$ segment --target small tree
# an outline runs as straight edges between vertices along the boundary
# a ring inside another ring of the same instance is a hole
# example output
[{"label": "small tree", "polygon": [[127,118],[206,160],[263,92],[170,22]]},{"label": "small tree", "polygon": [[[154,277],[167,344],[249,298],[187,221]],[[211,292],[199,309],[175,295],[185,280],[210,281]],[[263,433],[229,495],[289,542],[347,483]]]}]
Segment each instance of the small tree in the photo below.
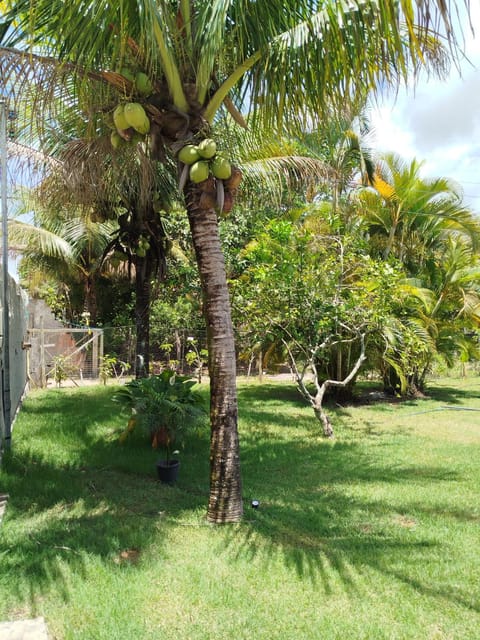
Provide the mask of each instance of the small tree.
[{"label": "small tree", "polygon": [[[360,354],[347,376],[342,380],[326,379],[322,381],[319,375],[317,364],[319,353],[333,345],[334,341],[333,336],[328,336],[324,341],[307,348],[294,341],[300,356],[295,355],[294,347],[287,339],[281,339],[287,350],[295,381],[301,394],[313,409],[316,418],[322,423],[324,436],[329,438],[334,436],[332,424],[323,406],[324,397],[328,389],[332,387],[345,387],[353,381],[360,370],[362,363],[366,360],[365,351],[365,334],[356,329],[356,335],[352,340],[358,339],[360,346]],[[309,370],[313,376],[314,392],[311,391],[304,377]],[[345,338],[340,342],[346,342]]]},{"label": "small tree", "polygon": [[56,355],[53,360],[53,366],[52,370],[54,379],[58,387],[61,387],[63,382],[73,375],[75,371],[71,361],[68,356],[62,355]]},{"label": "small tree", "polygon": [[[366,339],[379,342],[383,340],[382,329],[390,315],[397,293],[401,272],[380,261],[376,262],[363,254],[362,240],[357,237],[324,236],[310,232],[299,223],[283,220],[270,223],[265,233],[246,250],[245,256],[250,265],[235,285],[235,307],[243,321],[244,328],[253,336],[257,337],[263,334],[263,345],[269,343],[268,352],[283,348],[300,392],[314,410],[315,416],[322,422],[324,435],[330,438],[333,434],[332,426],[323,408],[324,397],[328,390],[352,386],[366,358]],[[337,371],[338,353],[342,353],[342,374],[336,377],[330,373]],[[309,389],[306,373],[313,375],[314,392]]]},{"label": "small tree", "polygon": [[188,365],[195,367],[197,379],[200,384],[202,381],[202,371],[206,361],[208,357],[208,350],[204,349],[199,349],[196,341],[194,337],[190,336],[186,338],[190,348],[186,355],[186,360]]},{"label": "small tree", "polygon": [[130,368],[129,364],[118,359],[115,355],[106,354],[100,359],[99,376],[105,386],[107,383],[108,379],[115,377],[117,380],[123,377],[127,373]]}]

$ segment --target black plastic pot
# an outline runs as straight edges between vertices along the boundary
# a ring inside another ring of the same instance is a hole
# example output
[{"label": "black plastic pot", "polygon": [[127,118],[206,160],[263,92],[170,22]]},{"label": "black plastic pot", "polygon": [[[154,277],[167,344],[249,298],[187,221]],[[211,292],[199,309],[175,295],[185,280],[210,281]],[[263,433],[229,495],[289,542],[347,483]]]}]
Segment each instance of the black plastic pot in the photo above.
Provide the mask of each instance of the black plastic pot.
[{"label": "black plastic pot", "polygon": [[159,480],[163,483],[172,484],[177,480],[180,463],[179,460],[171,459],[173,460],[158,460],[156,464],[157,469],[157,473]]}]

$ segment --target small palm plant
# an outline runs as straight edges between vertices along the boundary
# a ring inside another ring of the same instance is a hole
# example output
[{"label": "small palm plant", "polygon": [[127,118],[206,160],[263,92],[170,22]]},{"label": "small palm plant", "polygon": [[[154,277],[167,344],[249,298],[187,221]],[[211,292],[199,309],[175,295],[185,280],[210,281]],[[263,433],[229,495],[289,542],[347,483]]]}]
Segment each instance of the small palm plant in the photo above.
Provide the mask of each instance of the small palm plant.
[{"label": "small palm plant", "polygon": [[178,375],[173,370],[166,370],[161,373],[150,377],[132,380],[114,394],[113,400],[120,403],[130,411],[130,416],[127,427],[120,437],[121,442],[125,440],[129,433],[137,427],[148,433],[153,448],[165,448],[167,461],[170,460],[172,446],[179,443],[187,430],[202,423],[205,419],[206,413],[203,397],[192,389],[197,383],[190,377]]}]

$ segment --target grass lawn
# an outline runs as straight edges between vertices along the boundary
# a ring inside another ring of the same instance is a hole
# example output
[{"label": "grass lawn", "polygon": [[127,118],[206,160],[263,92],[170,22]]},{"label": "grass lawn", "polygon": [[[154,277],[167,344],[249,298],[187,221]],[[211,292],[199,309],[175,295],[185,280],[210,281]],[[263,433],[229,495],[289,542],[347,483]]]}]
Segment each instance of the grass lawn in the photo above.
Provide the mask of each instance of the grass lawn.
[{"label": "grass lawn", "polygon": [[[319,436],[320,428],[292,385],[239,383],[242,463],[246,509],[243,523],[213,527],[204,521],[208,492],[208,432],[191,437],[182,453],[180,479],[175,487],[163,486],[155,480],[154,460],[159,456],[138,436],[121,446],[117,438],[126,421],[110,398],[115,386],[33,392],[25,402],[13,432],[13,452],[5,457],[0,474],[0,491],[11,494],[0,530],[0,620],[44,615],[54,639],[124,640],[182,639],[193,640],[387,639],[476,640],[480,637],[480,412],[444,409],[446,405],[480,409],[480,378],[432,382],[430,399],[331,409],[337,439],[328,443]],[[252,498],[261,501],[258,510],[249,507]]]}]

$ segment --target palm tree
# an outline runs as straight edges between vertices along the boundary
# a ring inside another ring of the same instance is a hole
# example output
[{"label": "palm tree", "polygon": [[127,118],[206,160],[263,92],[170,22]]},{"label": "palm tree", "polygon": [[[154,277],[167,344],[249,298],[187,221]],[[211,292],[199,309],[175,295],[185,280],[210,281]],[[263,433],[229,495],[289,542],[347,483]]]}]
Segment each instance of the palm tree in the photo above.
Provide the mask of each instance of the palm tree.
[{"label": "palm tree", "polygon": [[112,255],[123,255],[128,265],[128,276],[133,275],[135,286],[135,314],[137,363],[136,372],[137,377],[148,376],[150,359],[150,320],[151,286],[154,277],[164,277],[168,240],[161,212],[170,208],[175,189],[172,168],[152,162],[137,144],[113,156],[109,147],[101,147],[105,140],[89,142],[83,139],[69,141],[61,151],[61,170],[51,175],[51,186],[47,193],[51,206],[59,206],[61,200],[67,199],[75,206],[81,205],[87,210],[94,209],[97,222],[115,221],[115,228],[101,258],[101,263]]},{"label": "palm tree", "polygon": [[[9,143],[9,152],[22,159],[24,165],[36,170],[43,182],[30,194],[43,211],[64,211],[68,202],[75,221],[80,222],[80,209],[84,211],[83,225],[92,215],[94,224],[106,222],[113,236],[103,249],[104,255],[96,256],[102,264],[114,252],[122,254],[128,265],[128,274],[135,282],[135,312],[137,361],[143,364],[135,369],[137,376],[148,375],[150,356],[149,317],[152,278],[164,275],[168,241],[160,211],[169,208],[176,186],[174,175],[175,167],[160,165],[148,158],[139,145],[132,144],[121,153],[112,154],[110,142],[105,136],[90,140],[85,137],[88,127],[81,111],[72,103],[68,109],[58,114],[55,130],[48,130],[42,139],[42,153],[28,145]],[[50,257],[54,248],[47,243],[44,234],[42,246],[37,247]],[[85,308],[89,307],[89,289],[95,285],[97,270],[92,273],[91,287],[86,289]],[[27,226],[21,227],[16,223],[17,235],[36,233]],[[44,220],[50,225],[51,220],[43,215],[35,222],[40,223]],[[22,130],[18,137],[29,139]],[[94,321],[95,311],[89,310]]]},{"label": "palm tree", "polygon": [[[114,221],[96,221],[92,211],[88,212],[83,209],[67,206],[62,209],[42,208],[36,204],[33,224],[13,218],[9,222],[9,235],[11,251],[22,256],[20,268],[22,276],[27,272],[29,281],[21,283],[35,295],[36,284],[49,280],[53,280],[68,288],[69,283],[81,289],[80,302],[82,309],[89,312],[92,322],[95,322],[97,311],[97,281],[102,272],[102,256],[117,226]],[[31,201],[31,194],[24,193],[25,206],[28,211],[33,210],[26,203]]]},{"label": "palm tree", "polygon": [[463,205],[461,192],[456,185],[446,178],[421,178],[421,163],[415,160],[408,164],[395,154],[386,154],[378,164],[371,186],[361,190],[358,196],[357,209],[367,226],[371,253],[402,264],[407,276],[403,289],[402,302],[397,315],[385,332],[385,338],[384,379],[387,387],[393,390],[398,386],[404,392],[415,393],[421,389],[434,356],[441,355],[449,365],[453,363],[453,354],[473,348],[473,341],[468,337],[479,323],[479,293],[478,248],[480,241],[480,224],[472,212]]},{"label": "palm tree", "polygon": [[367,223],[372,243],[386,260],[391,254],[404,263],[411,275],[415,275],[425,267],[425,263],[437,244],[442,242],[446,234],[455,232],[468,237],[474,243],[478,240],[479,225],[468,209],[462,203],[462,195],[457,185],[447,178],[421,178],[422,164],[415,159],[408,163],[396,154],[390,153],[385,155],[379,160],[370,186],[361,191],[358,198],[359,212]]},{"label": "palm tree", "polygon": [[[25,57],[25,66],[42,65],[41,86],[37,85],[32,108],[44,114],[43,121],[54,122],[54,114],[47,115],[41,104],[51,103],[50,86],[58,87],[58,75],[79,80],[78,95],[82,98],[81,84],[96,78],[99,88],[87,111],[95,130],[96,115],[133,95],[136,86],[118,70],[130,65],[147,74],[153,92],[149,95],[134,95],[148,113],[151,156],[162,161],[192,142],[196,143],[209,136],[216,116],[225,107],[239,123],[245,124],[240,111],[260,101],[269,127],[278,131],[303,129],[315,114],[328,114],[332,106],[348,102],[361,88],[378,86],[379,82],[399,82],[427,61],[444,70],[448,57],[434,36],[435,29],[442,29],[454,54],[457,45],[448,10],[442,0],[401,0],[336,2],[331,0],[314,4],[309,0],[287,0],[281,3],[245,0],[120,0],[114,3],[103,0],[36,0],[12,1],[12,14],[17,20],[10,43],[20,42],[28,31],[39,53],[53,56],[53,61]],[[210,496],[207,518],[213,522],[237,521],[243,512],[238,437],[234,338],[226,277],[214,203],[204,196],[206,186],[188,180],[182,184],[203,291],[205,320],[208,334],[211,409]],[[6,66],[2,70],[7,86],[20,69]],[[215,186],[221,203],[224,185],[218,180]]]}]

